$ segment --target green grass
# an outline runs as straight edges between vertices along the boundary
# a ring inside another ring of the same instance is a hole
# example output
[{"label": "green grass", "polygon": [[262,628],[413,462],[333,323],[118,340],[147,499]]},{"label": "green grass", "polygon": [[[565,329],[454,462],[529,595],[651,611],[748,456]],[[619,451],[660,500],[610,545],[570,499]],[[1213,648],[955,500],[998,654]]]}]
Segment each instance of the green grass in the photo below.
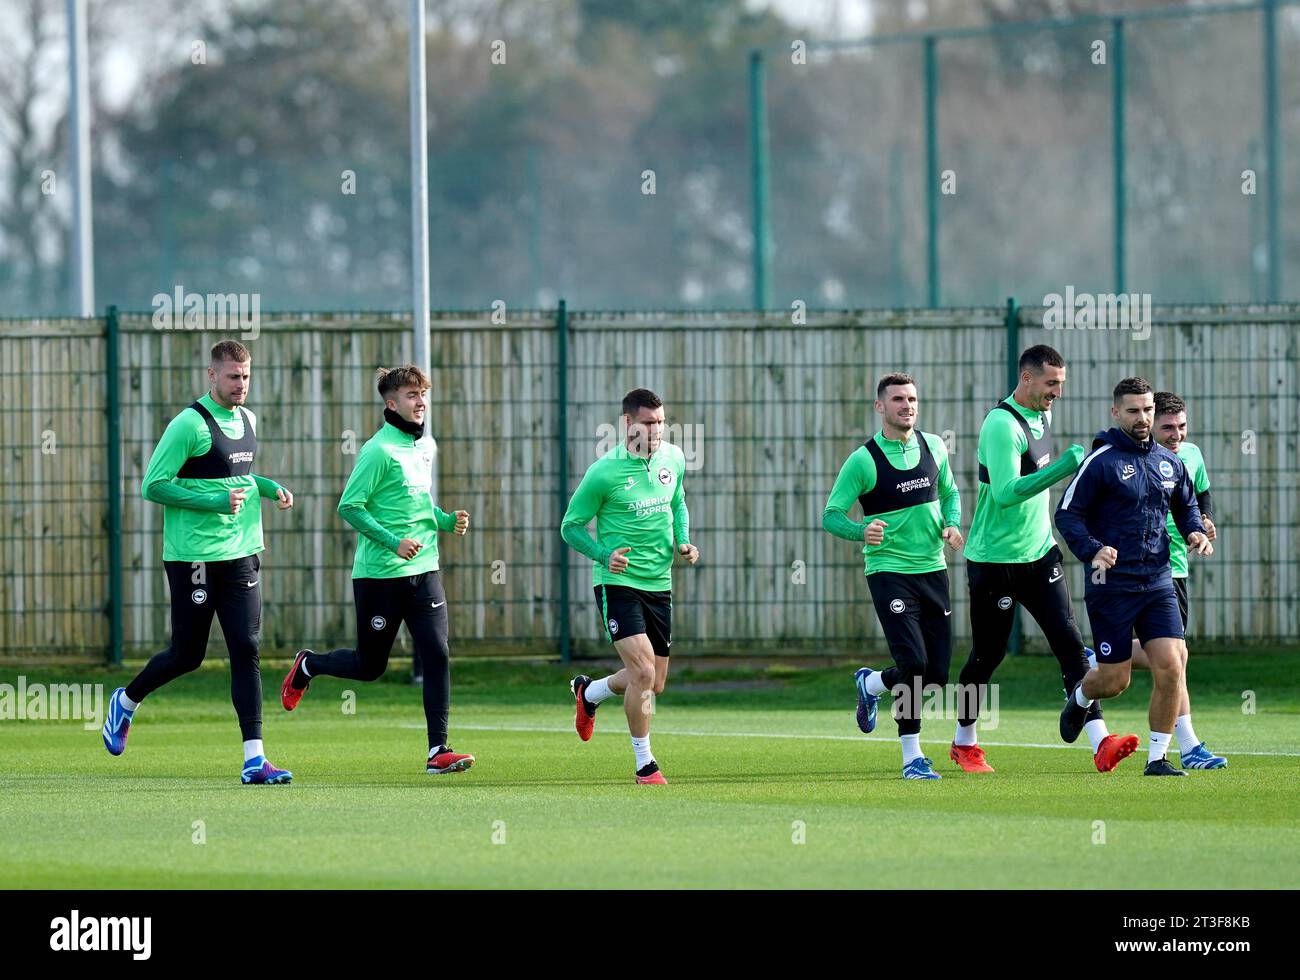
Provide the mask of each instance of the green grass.
[{"label": "green grass", "polygon": [[[239,742],[224,668],[200,670],[155,694],[138,714],[125,756],[109,758],[97,733],[74,721],[0,721],[0,810],[7,887],[843,887],[1296,888],[1300,833],[1295,821],[1300,770],[1300,654],[1195,657],[1191,667],[1197,733],[1231,759],[1229,769],[1164,780],[1143,779],[1138,755],[1105,776],[1094,771],[1086,747],[1025,747],[1057,743],[1051,660],[1012,659],[998,672],[1000,727],[980,731],[996,775],[963,775],[945,757],[953,722],[928,720],[922,738],[945,779],[930,783],[904,782],[889,718],[871,739],[855,732],[850,668],[699,673],[676,668],[654,721],[654,747],[671,785],[641,788],[631,782],[632,757],[619,702],[605,703],[593,741],[582,744],[572,732],[566,670],[556,665],[456,662],[454,669],[452,744],[479,759],[469,773],[436,777],[423,774],[424,732],[418,691],[394,677],[373,685],[318,679],[298,711],[286,716],[278,707],[279,668],[266,670],[266,739],[271,759],[296,773],[291,787],[239,786]],[[1139,674],[1132,689],[1106,709],[1112,730],[1146,735],[1147,677]],[[27,682],[125,683],[126,672],[31,670]],[[342,691],[356,690],[356,714],[344,715]],[[1256,714],[1241,711],[1245,690],[1255,691]],[[192,842],[201,820],[207,843]]]}]

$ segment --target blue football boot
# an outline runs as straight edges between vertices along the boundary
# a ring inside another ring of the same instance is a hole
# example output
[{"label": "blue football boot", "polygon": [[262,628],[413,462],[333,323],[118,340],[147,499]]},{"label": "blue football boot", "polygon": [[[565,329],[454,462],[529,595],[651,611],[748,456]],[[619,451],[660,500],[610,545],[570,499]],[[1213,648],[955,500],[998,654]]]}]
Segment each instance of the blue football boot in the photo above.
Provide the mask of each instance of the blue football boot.
[{"label": "blue football boot", "polygon": [[858,701],[857,705],[856,718],[858,726],[862,732],[868,734],[872,732],[876,725],[879,696],[868,693],[866,687],[866,677],[874,672],[869,668],[863,667],[854,672]]},{"label": "blue football boot", "polygon": [[262,784],[266,785],[287,784],[291,782],[293,774],[289,771],[275,768],[264,756],[260,755],[245,763],[241,775],[241,782],[245,784]]},{"label": "blue football boot", "polygon": [[903,767],[902,774],[904,779],[917,779],[936,780],[943,777],[932,769],[933,764],[930,759],[923,757],[914,760]]}]

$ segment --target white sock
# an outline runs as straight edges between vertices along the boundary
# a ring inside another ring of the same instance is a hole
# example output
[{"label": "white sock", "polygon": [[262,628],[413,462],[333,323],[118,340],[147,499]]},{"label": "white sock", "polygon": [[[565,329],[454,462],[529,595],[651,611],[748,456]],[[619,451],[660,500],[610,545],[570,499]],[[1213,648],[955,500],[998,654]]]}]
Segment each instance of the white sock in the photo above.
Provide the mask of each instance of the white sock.
[{"label": "white sock", "polygon": [[243,741],[245,763],[257,757],[264,755],[263,743],[261,739],[252,739]]},{"label": "white sock", "polygon": [[913,734],[909,735],[901,735],[900,739],[903,755],[903,762],[904,766],[916,759],[922,758],[923,754],[920,747],[920,739],[919,734]]},{"label": "white sock", "polygon": [[883,681],[882,672],[874,670],[866,676],[865,683],[865,687],[868,693],[876,696],[883,695],[887,689]]},{"label": "white sock", "polygon": [[1172,733],[1161,733],[1152,731],[1150,734],[1148,757],[1149,762],[1158,760],[1166,756],[1169,748]]},{"label": "white sock", "polygon": [[586,700],[593,704],[598,704],[607,699],[615,694],[609,687],[608,676],[591,682],[585,690],[583,695]]},{"label": "white sock", "polygon": [[1097,660],[1095,652],[1088,650],[1086,658],[1091,669],[1095,669],[1097,666]]},{"label": "white sock", "polygon": [[120,705],[129,712],[133,712],[139,707],[139,703],[133,701],[127,697],[124,689],[123,692],[118,696]]},{"label": "white sock", "polygon": [[1084,726],[1084,730],[1088,737],[1091,744],[1093,753],[1096,753],[1101,742],[1105,738],[1110,734],[1104,719],[1098,718],[1086,722]]},{"label": "white sock", "polygon": [[1076,704],[1086,709],[1093,703],[1093,699],[1088,698],[1084,695],[1082,682],[1080,682],[1075,689],[1073,696]]},{"label": "white sock", "polygon": [[632,736],[631,739],[636,759],[636,767],[638,771],[655,760],[651,751],[649,735],[643,738]]},{"label": "white sock", "polygon": [[976,731],[976,722],[968,726],[959,725],[954,738],[954,744],[960,746],[969,746],[977,744]]},{"label": "white sock", "polygon": [[1190,713],[1185,715],[1181,715],[1176,719],[1175,732],[1181,752],[1187,752],[1196,748],[1200,743],[1193,729]]}]

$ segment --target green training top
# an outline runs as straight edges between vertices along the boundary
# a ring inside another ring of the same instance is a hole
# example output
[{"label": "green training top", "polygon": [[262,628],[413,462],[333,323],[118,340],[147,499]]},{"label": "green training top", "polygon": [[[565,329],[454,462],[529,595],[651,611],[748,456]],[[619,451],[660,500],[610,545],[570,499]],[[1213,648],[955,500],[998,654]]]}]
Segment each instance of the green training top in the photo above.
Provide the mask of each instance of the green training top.
[{"label": "green training top", "polygon": [[[987,415],[978,434],[977,461],[987,469],[990,483],[979,483],[976,507],[965,551],[968,561],[996,563],[1030,563],[1038,560],[1054,547],[1048,489],[1052,484],[1069,477],[1077,470],[1085,453],[1082,446],[1073,445],[1056,461],[1032,474],[1021,476],[1021,457],[1028,449],[1028,441],[1022,428],[1008,412],[994,408]],[[1010,394],[1003,401],[1026,421],[1035,439],[1040,439],[1050,422],[1050,415],[1023,407]]]},{"label": "green training top", "polygon": [[[419,440],[387,422],[363,445],[337,508],[339,515],[361,534],[354,560],[352,578],[381,579],[411,576],[439,569],[437,532],[454,530],[455,517],[436,506],[431,498],[433,453],[433,440],[427,430]],[[406,561],[395,553],[403,538],[410,538],[423,545],[414,557]]]},{"label": "green training top", "polygon": [[[177,474],[189,458],[205,456],[212,447],[212,437],[205,420],[188,405],[169,422],[149,461],[141,486],[143,498],[164,506],[163,557],[165,561],[207,561],[232,560],[263,551],[260,497],[275,498],[280,485],[269,479],[254,475],[209,479],[179,478]],[[245,435],[242,413],[219,406],[208,392],[198,399],[226,436],[239,441]],[[249,491],[238,514],[230,514],[229,492],[241,487]],[[255,434],[257,424],[252,412],[245,410]]]},{"label": "green training top", "polygon": [[[680,448],[664,442],[649,458],[636,456],[620,444],[591,464],[571,499],[562,522],[561,533],[566,543],[593,561],[593,585],[610,584],[650,591],[671,591],[671,569],[675,544],[689,544],[689,519],[684,490],[685,458]],[[629,565],[619,574],[608,569],[609,556],[616,548],[631,547],[626,556]],[[595,518],[597,534],[593,540],[586,527]]]},{"label": "green training top", "polygon": [[[823,513],[823,528],[838,537],[863,543],[865,575],[884,571],[919,574],[943,570],[946,566],[941,535],[944,527],[960,527],[960,496],[951,473],[946,446],[939,437],[928,433],[919,433],[926,440],[938,467],[938,500],[885,513],[865,515],[861,523],[853,521],[847,513],[861,495],[870,491],[876,484],[876,466],[868,448],[861,445],[844,463],[832,488]],[[881,430],[873,437],[891,466],[899,470],[911,470],[920,464],[922,452],[916,437],[904,442],[885,438]],[[865,527],[877,517],[887,524],[881,546],[865,545],[863,538]]]},{"label": "green training top", "polygon": [[[1201,451],[1197,445],[1185,441],[1179,444],[1178,454],[1187,469],[1193,484],[1194,493],[1201,494],[1210,488],[1210,483]],[[1167,527],[1170,539],[1170,561],[1173,578],[1188,578],[1188,555],[1187,546],[1175,523],[1171,512],[1167,517]]]}]

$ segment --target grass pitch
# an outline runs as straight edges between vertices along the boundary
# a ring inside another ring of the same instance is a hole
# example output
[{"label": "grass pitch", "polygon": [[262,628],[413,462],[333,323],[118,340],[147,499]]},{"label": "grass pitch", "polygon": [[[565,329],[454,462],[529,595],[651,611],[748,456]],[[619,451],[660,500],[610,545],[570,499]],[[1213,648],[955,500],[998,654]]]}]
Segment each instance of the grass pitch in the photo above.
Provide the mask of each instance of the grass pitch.
[{"label": "grass pitch", "polygon": [[[946,757],[954,721],[926,720],[922,744],[945,778],[935,782],[903,781],[898,746],[887,713],[871,738],[855,730],[852,668],[689,671],[677,664],[654,717],[653,746],[670,785],[638,787],[620,701],[604,703],[592,742],[582,744],[574,733],[565,667],[457,661],[453,664],[452,745],[478,757],[469,773],[426,776],[420,692],[401,681],[404,665],[375,685],[319,678],[297,711],[286,715],[277,702],[283,667],[265,668],[265,739],[270,759],[296,774],[292,786],[240,786],[240,748],[224,665],[205,668],[155,693],[137,714],[125,755],[113,759],[80,721],[0,721],[0,817],[6,886],[31,888],[436,887],[830,887],[1297,888],[1300,792],[1300,654],[1196,656],[1190,665],[1197,734],[1230,760],[1228,769],[1160,780],[1141,777],[1144,748],[1109,775],[1095,772],[1086,746],[1062,747],[1056,734],[1059,687],[1050,658],[1010,658],[999,671],[999,726],[980,730],[995,775],[962,774]],[[1136,673],[1133,688],[1106,708],[1111,731],[1145,735],[1149,677]],[[130,672],[31,670],[26,683],[103,683],[107,694]],[[355,691],[355,714],[344,713],[346,691]]]}]

